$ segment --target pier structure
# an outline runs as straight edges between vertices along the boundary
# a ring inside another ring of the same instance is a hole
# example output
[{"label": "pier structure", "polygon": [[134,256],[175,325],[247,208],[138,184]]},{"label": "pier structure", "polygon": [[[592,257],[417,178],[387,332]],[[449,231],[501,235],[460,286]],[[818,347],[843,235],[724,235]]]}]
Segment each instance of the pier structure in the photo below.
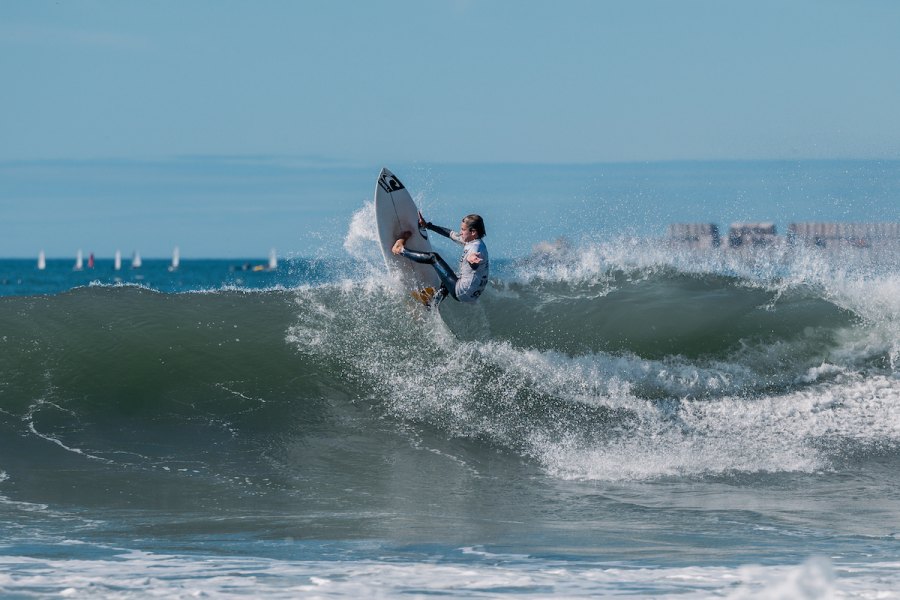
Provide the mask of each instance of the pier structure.
[{"label": "pier structure", "polygon": [[718,248],[721,242],[718,228],[716,224],[712,223],[675,223],[668,226],[668,238],[672,241],[688,247],[692,249],[701,249]]},{"label": "pier structure", "polygon": [[722,247],[730,249],[773,247],[784,245],[826,248],[849,247],[861,248],[880,247],[900,248],[900,222],[851,223],[831,222],[794,222],[789,224],[786,236],[779,236],[775,224],[771,222],[737,222],[730,225],[727,236],[727,244],[721,239],[717,225],[713,223],[671,223],[667,229],[667,240],[671,245],[693,249],[706,249]]},{"label": "pier structure", "polygon": [[775,224],[771,222],[737,222],[731,224],[729,228],[728,241],[729,247],[733,248],[752,247],[764,247],[776,245],[779,241]]},{"label": "pier structure", "polygon": [[848,223],[826,222],[799,222],[789,224],[787,238],[792,245],[801,245],[823,247],[839,245],[848,245],[853,247],[866,248],[881,241],[892,240],[900,240],[900,223]]}]

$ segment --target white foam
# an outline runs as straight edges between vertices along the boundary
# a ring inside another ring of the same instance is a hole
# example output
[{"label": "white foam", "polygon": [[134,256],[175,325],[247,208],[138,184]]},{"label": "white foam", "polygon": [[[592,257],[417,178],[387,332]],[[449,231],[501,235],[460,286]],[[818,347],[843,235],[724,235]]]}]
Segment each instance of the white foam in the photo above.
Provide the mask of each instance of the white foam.
[{"label": "white foam", "polygon": [[586,443],[577,437],[562,440],[548,439],[537,432],[532,438],[533,452],[552,474],[569,479],[625,480],[646,479],[672,475],[699,475],[735,472],[812,472],[830,467],[842,448],[859,449],[900,444],[900,382],[890,377],[871,377],[820,385],[781,395],[758,398],[719,398],[714,401],[682,401],[674,412],[660,410],[654,419],[645,408],[640,428],[603,443]]},{"label": "white foam", "polygon": [[[40,504],[13,500],[4,495],[0,494],[0,505],[11,507],[20,510],[28,512],[45,512],[49,507],[45,504]],[[0,470],[0,485],[10,479],[10,477],[6,471]]]},{"label": "white foam", "polygon": [[344,249],[352,255],[373,254],[373,249],[377,250],[378,234],[376,223],[374,201],[368,201],[352,215],[343,244]]},{"label": "white foam", "polygon": [[718,567],[640,568],[526,558],[508,559],[486,556],[483,564],[472,551],[473,561],[456,564],[451,562],[341,561],[285,561],[249,557],[189,556],[126,551],[112,559],[47,559],[0,556],[0,595],[45,597],[50,596],[106,598],[154,597],[168,598],[223,597],[287,598],[377,598],[447,596],[458,598],[539,598],[650,597],[760,599],[889,598],[900,585],[900,572],[896,563],[843,563],[835,565],[825,558],[812,558],[798,565]]},{"label": "white foam", "polygon": [[[743,472],[813,472],[832,467],[843,448],[852,451],[882,444],[900,444],[900,381],[892,373],[870,369],[867,362],[898,343],[891,335],[900,311],[896,277],[847,272],[846,278],[829,279],[836,269],[820,256],[800,254],[786,265],[776,260],[783,249],[743,255],[712,253],[703,264],[690,267],[704,273],[743,269],[748,284],[773,287],[816,284],[825,299],[837,298],[876,325],[869,327],[850,327],[836,332],[836,344],[816,367],[785,368],[797,350],[793,341],[751,346],[726,359],[704,360],[674,356],[659,360],[602,353],[573,357],[557,352],[518,348],[505,341],[458,341],[439,317],[398,309],[398,292],[382,267],[370,277],[297,293],[298,320],[285,337],[302,351],[330,357],[360,376],[389,411],[404,419],[434,423],[452,436],[482,437],[524,453],[557,477],[616,481]],[[578,255],[543,265],[534,262],[529,269],[549,268],[543,275],[598,281],[609,274],[610,265],[688,268],[692,255],[622,243],[596,244],[570,251]],[[569,432],[561,431],[539,410],[547,397],[585,415]],[[338,310],[320,294],[340,294]],[[534,415],[525,408],[536,397]],[[591,416],[606,410],[608,420]]]},{"label": "white foam", "polygon": [[734,251],[723,248],[698,250],[675,246],[660,240],[623,238],[602,241],[588,241],[576,246],[566,246],[562,251],[548,255],[542,254],[520,262],[515,271],[517,278],[527,280],[540,279],[573,283],[594,283],[610,281],[611,274],[617,271],[643,276],[665,269],[688,274],[712,274],[739,278],[745,285],[760,286],[777,291],[801,285],[819,286],[826,297],[854,299],[861,309],[867,305],[871,307],[866,316],[877,317],[888,313],[895,321],[900,311],[900,278],[897,259],[853,250],[825,253],[815,249],[785,246],[764,247]]},{"label": "white foam", "polygon": [[[863,448],[886,444],[900,444],[900,381],[887,375],[844,375],[792,391],[771,395],[717,395],[709,399],[700,391],[726,387],[739,391],[753,374],[734,366],[713,366],[705,370],[686,364],[597,355],[573,359],[556,353],[517,349],[505,343],[460,344],[442,363],[424,365],[415,373],[395,371],[384,389],[397,413],[416,419],[428,415],[455,435],[487,436],[508,445],[524,432],[525,451],[545,466],[552,475],[569,479],[628,480],[741,472],[812,472],[827,468],[841,456],[829,453],[828,448]],[[615,411],[609,420],[581,421],[574,430],[561,435],[539,415],[523,416],[515,398],[522,393],[547,395],[570,403],[576,413],[579,405]],[[635,395],[632,389],[644,380],[681,400],[653,401]],[[476,383],[486,389],[472,390],[471,372],[483,371],[486,365],[493,367],[494,378]],[[484,407],[484,397],[490,398],[491,408]]]}]

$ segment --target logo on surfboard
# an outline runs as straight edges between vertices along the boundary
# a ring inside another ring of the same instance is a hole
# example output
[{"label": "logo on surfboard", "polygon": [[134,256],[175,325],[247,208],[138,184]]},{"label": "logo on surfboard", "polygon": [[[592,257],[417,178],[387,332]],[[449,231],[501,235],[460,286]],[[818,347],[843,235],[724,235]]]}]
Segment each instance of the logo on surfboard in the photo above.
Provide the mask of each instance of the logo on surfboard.
[{"label": "logo on surfboard", "polygon": [[383,172],[379,180],[379,184],[385,191],[389,193],[400,190],[404,188],[403,184],[394,175],[387,172]]}]

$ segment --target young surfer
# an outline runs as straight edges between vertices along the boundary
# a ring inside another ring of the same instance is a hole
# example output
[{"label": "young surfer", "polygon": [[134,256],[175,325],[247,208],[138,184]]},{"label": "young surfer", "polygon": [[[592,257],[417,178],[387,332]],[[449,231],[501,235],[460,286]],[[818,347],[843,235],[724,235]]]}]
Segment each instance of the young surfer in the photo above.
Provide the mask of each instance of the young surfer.
[{"label": "young surfer", "polygon": [[[426,222],[420,211],[418,215],[420,228],[425,228],[444,236],[464,246],[463,253],[459,261],[459,274],[455,273],[437,252],[418,252],[409,250],[404,245],[413,232],[404,232],[391,249],[393,254],[403,256],[418,263],[432,264],[441,280],[442,284],[434,299],[437,304],[447,294],[461,302],[473,302],[477,300],[487,285],[489,273],[489,259],[487,249],[483,239],[487,235],[482,217],[476,214],[470,214],[463,218],[458,232]],[[427,302],[429,294],[425,292],[422,299]]]}]

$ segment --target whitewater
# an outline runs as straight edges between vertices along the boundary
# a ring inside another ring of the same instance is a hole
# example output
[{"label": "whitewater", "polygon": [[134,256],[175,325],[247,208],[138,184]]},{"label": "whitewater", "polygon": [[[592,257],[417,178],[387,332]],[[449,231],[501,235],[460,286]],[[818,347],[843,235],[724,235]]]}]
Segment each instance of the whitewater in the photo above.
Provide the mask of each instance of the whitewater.
[{"label": "whitewater", "polygon": [[0,493],[0,595],[12,597],[349,597],[574,598],[890,598],[900,589],[900,254],[892,245],[691,250],[651,236],[579,237],[545,250],[492,261],[492,283],[477,305],[444,302],[439,311],[426,311],[387,273],[375,241],[371,202],[362,202],[347,219],[340,257],[286,259],[276,272],[236,273],[227,261],[182,259],[178,274],[169,273],[163,261],[146,260],[140,279],[112,273],[101,260],[93,273],[72,273],[69,263],[48,261],[48,275],[37,275],[30,260],[0,263]]}]

